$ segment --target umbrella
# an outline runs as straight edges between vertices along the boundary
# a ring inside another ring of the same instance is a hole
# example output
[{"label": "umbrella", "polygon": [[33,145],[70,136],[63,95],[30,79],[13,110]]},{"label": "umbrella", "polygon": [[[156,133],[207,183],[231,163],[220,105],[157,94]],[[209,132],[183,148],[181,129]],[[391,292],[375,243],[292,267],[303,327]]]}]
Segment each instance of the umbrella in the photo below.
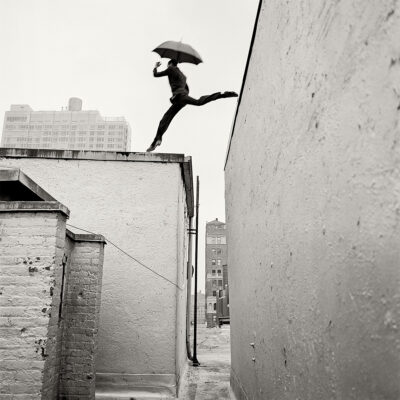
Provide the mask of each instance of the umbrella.
[{"label": "umbrella", "polygon": [[174,59],[181,63],[184,62],[196,64],[196,65],[202,62],[202,60],[198,52],[189,45],[181,42],[171,41],[166,41],[155,48],[153,51],[159,54],[161,57],[166,58]]}]

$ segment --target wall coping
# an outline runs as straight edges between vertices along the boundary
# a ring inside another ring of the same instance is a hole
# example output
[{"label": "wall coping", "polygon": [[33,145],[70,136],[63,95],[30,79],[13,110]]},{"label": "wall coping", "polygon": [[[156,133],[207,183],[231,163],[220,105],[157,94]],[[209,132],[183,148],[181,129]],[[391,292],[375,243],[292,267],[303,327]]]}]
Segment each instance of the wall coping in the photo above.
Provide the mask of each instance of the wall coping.
[{"label": "wall coping", "polygon": [[107,244],[106,240],[104,236],[99,234],[87,234],[89,233],[81,234],[75,233],[71,231],[68,229],[66,229],[66,235],[72,240],[76,242],[97,242]]},{"label": "wall coping", "polygon": [[5,168],[0,165],[0,182],[20,181],[20,182],[31,191],[43,200],[45,201],[49,201],[53,202],[58,201],[53,197],[30,178],[22,172],[20,168],[15,168],[13,167],[9,168]]},{"label": "wall coping", "polygon": [[193,174],[192,176],[192,158],[183,154],[167,153],[153,153],[131,152],[113,152],[91,151],[67,150],[12,148],[0,148],[0,158],[38,158],[53,159],[76,160],[103,161],[138,162],[165,163],[179,163],[181,167],[183,183],[185,187],[187,208],[190,217],[194,216]]},{"label": "wall coping", "polygon": [[58,201],[8,201],[0,201],[0,212],[60,212],[69,218],[70,213],[69,209]]}]

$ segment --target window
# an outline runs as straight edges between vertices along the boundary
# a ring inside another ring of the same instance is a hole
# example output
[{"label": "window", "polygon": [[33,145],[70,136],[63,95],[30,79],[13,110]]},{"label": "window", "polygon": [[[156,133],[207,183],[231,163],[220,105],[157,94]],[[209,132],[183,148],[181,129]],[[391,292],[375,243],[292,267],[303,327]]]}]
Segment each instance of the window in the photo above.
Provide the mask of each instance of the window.
[{"label": "window", "polygon": [[216,253],[216,249],[213,249],[211,250],[213,255],[217,254]]},{"label": "window", "polygon": [[213,309],[216,310],[216,303],[213,304]]},{"label": "window", "polygon": [[216,242],[217,244],[221,244],[221,237],[217,237],[216,240],[217,238]]},{"label": "window", "polygon": [[114,142],[114,138],[108,138],[108,142]]},{"label": "window", "polygon": [[217,261],[217,265],[220,266],[221,264],[221,259],[218,259]]},{"label": "window", "polygon": [[23,122],[27,120],[27,117],[25,116],[16,116],[12,117],[7,117],[7,121],[10,122],[17,122],[15,121]]},{"label": "window", "polygon": [[214,268],[212,271],[212,275],[215,275],[216,274],[216,270]]},{"label": "window", "polygon": [[220,275],[221,275],[221,269],[218,269],[217,274]]},{"label": "window", "polygon": [[222,252],[223,251],[219,248],[218,250],[217,248],[217,254],[221,254]]},{"label": "window", "polygon": [[216,265],[216,260],[214,259],[212,259],[212,265]]},{"label": "window", "polygon": [[103,148],[103,144],[96,144],[96,148]]},{"label": "window", "polygon": [[216,296],[217,294],[216,290],[215,292],[214,290],[212,293],[213,296]]},{"label": "window", "polygon": [[102,138],[98,137],[97,140],[97,142],[104,142],[104,138]]},{"label": "window", "polygon": [[212,311],[213,307],[212,303],[208,303],[208,307],[209,311]]},{"label": "window", "polygon": [[216,238],[212,236],[207,236],[206,243],[209,244],[215,244],[216,242]]},{"label": "window", "polygon": [[218,286],[221,286],[222,288],[222,280],[218,280]]}]

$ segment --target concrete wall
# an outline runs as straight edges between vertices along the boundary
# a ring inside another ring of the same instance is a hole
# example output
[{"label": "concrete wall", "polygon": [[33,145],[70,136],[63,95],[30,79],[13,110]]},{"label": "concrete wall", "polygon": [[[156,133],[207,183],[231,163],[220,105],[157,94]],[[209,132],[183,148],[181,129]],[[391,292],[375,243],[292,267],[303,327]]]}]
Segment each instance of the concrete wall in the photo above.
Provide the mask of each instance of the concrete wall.
[{"label": "concrete wall", "polygon": [[186,283],[186,233],[187,223],[186,188],[183,183],[180,162],[160,162],[160,157],[148,155],[157,162],[105,161],[101,160],[29,158],[8,158],[0,160],[0,164],[18,166],[32,178],[71,209],[71,217],[69,223],[93,232],[101,233],[124,250],[173,282],[177,282],[181,290],[142,267],[113,246],[108,246],[105,256],[97,365],[97,374],[106,381],[105,386],[118,385],[123,381],[131,381],[133,386],[139,377],[140,381],[169,377],[168,382],[174,385],[186,360],[184,335]]},{"label": "concrete wall", "polygon": [[53,399],[57,397],[58,383],[61,355],[61,331],[58,327],[61,279],[61,264],[63,253],[61,246],[65,232],[66,217],[58,212],[19,212],[15,211],[7,212],[3,210],[0,214],[0,356],[0,398],[28,399]]},{"label": "concrete wall", "polygon": [[400,124],[400,3],[395,1],[280,1],[263,1],[253,48],[226,164],[226,202],[229,251],[232,345],[232,386],[239,399],[396,399],[400,398],[400,271],[399,267],[400,217]]}]

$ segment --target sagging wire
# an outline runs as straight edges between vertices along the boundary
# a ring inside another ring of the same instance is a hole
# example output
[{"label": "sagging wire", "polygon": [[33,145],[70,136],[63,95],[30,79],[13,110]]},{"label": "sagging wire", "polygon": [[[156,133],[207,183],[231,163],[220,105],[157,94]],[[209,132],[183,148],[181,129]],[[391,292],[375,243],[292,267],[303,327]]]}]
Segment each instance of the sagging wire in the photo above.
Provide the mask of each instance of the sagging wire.
[{"label": "sagging wire", "polygon": [[[113,246],[127,256],[143,267],[145,268],[154,274],[168,282],[182,291],[183,289],[173,282],[164,276],[160,274],[154,270],[150,267],[149,267],[142,262],[131,255],[103,235],[107,242]],[[95,233],[76,226],[70,224],[66,224],[67,226],[86,232],[86,233],[95,234]]]}]

